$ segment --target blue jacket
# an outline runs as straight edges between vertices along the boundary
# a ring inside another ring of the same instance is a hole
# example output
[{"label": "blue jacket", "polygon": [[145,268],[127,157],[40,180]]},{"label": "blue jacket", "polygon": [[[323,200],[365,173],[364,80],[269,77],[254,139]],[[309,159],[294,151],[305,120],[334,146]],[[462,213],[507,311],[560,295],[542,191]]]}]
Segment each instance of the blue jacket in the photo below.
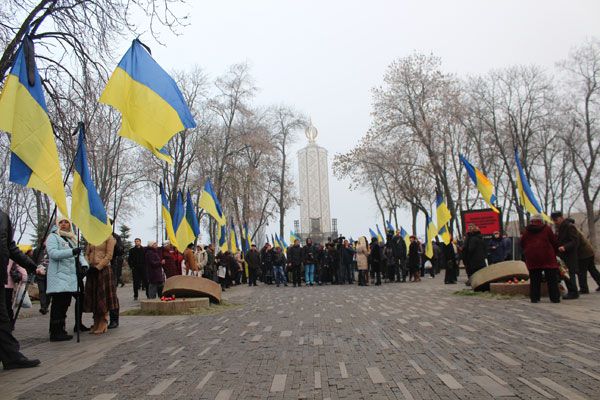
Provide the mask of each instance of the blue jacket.
[{"label": "blue jacket", "polygon": [[[47,252],[49,260],[49,264],[47,270],[47,288],[46,292],[49,294],[54,293],[72,292],[77,293],[77,280],[75,259],[73,255],[72,248],[76,248],[77,244],[71,240],[63,238],[57,234],[55,227],[46,242]],[[89,266],[82,252],[80,255],[80,261],[83,266]],[[70,247],[66,240],[69,240],[72,247]]]}]

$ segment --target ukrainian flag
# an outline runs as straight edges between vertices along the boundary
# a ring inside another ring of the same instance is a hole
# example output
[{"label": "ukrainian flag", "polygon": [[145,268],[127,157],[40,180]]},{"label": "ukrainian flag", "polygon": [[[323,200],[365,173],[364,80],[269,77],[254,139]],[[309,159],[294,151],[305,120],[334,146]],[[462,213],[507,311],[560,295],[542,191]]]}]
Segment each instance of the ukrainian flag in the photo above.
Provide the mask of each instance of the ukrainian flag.
[{"label": "ukrainian flag", "polygon": [[68,216],[66,197],[57,150],[38,71],[36,67],[34,57],[33,44],[27,36],[17,51],[14,63],[8,76],[5,81],[4,88],[0,96],[0,129],[11,134],[10,144],[11,156],[9,181],[17,183],[45,193],[54,201],[61,214]]},{"label": "ukrainian flag", "polygon": [[152,57],[146,47],[136,38],[129,49],[119,63],[108,82],[100,98],[100,102],[110,105],[119,110],[122,115],[122,125],[118,135],[131,139],[152,152],[159,158],[172,163],[172,158],[161,151],[174,135],[188,128],[194,128],[196,124],[182,94],[174,81],[160,66]]},{"label": "ukrainian flag", "polygon": [[377,232],[377,238],[379,242],[379,243],[383,243],[384,242],[382,234],[378,225],[379,224],[376,224]]},{"label": "ukrainian flag", "polygon": [[274,248],[281,247],[279,241],[275,239],[272,233],[271,236],[271,241],[273,242],[273,246]]},{"label": "ukrainian flag", "polygon": [[378,235],[370,228],[369,227],[369,232],[371,236],[371,238],[378,238]]},{"label": "ukrainian flag", "polygon": [[301,242],[301,241],[300,237],[295,233],[296,232],[290,231],[290,241],[292,244],[297,240]]},{"label": "ukrainian flag", "polygon": [[446,244],[450,243],[450,234],[448,229],[447,224],[452,218],[450,211],[447,206],[441,194],[436,195],[436,202],[437,226],[441,228],[438,233],[440,234],[444,243]]},{"label": "ukrainian flag", "polygon": [[279,241],[281,245],[284,250],[287,250],[288,246],[288,245],[285,241],[283,237],[279,238],[277,234],[276,233],[276,237],[278,241]]},{"label": "ukrainian flag", "polygon": [[495,189],[492,183],[480,170],[476,168],[467,160],[460,154],[460,160],[464,165],[470,178],[476,186],[484,199],[493,211],[499,213],[499,210],[495,207],[497,199],[494,193]]},{"label": "ukrainian flag", "polygon": [[239,248],[237,239],[237,235],[235,230],[235,226],[232,217],[231,221],[230,232],[230,248],[232,253],[237,253]]},{"label": "ukrainian flag", "polygon": [[205,212],[212,216],[219,225],[226,225],[226,220],[223,213],[220,203],[213,189],[210,179],[207,179],[202,192],[200,196],[199,203],[199,207],[203,208]]},{"label": "ukrainian flag", "polygon": [[186,213],[185,217],[188,224],[191,230],[191,233],[194,239],[193,242],[198,237],[200,233],[199,222],[196,214],[195,209],[189,189],[186,196]]},{"label": "ukrainian flag", "polygon": [[552,221],[542,210],[528,182],[520,161],[517,149],[515,149],[515,157],[517,173],[516,175],[517,179],[517,189],[519,197],[519,203],[525,210],[531,214],[539,214],[548,222],[552,223]]},{"label": "ukrainian flag", "polygon": [[403,239],[405,242],[407,254],[408,254],[409,250],[410,242],[410,237],[403,227],[401,227],[400,234]]},{"label": "ukrainian flag", "polygon": [[425,242],[426,240],[425,256],[431,259],[434,255],[433,248],[433,240],[436,235],[438,231],[430,217],[426,214],[426,235]]},{"label": "ukrainian flag", "polygon": [[[175,209],[174,213],[173,224],[175,232],[177,238],[177,242],[182,248],[178,247],[179,251],[183,251],[189,244],[194,242],[195,238],[193,230],[189,222],[188,222],[186,209],[184,206],[182,191],[178,191]],[[193,208],[191,211],[193,212]]]},{"label": "ukrainian flag", "polygon": [[393,226],[389,220],[387,222],[386,220],[387,226],[387,231],[390,231],[394,233],[395,231],[395,230]]},{"label": "ukrainian flag", "polygon": [[226,234],[226,225],[220,225],[219,230],[219,238],[218,243],[220,251],[224,253],[224,252],[228,251],[227,237]]},{"label": "ukrainian flag", "polygon": [[109,221],[103,204],[92,181],[88,165],[87,152],[85,142],[85,133],[83,123],[79,123],[79,133],[78,144],[74,162],[74,169],[72,193],[71,215],[73,223],[80,229],[87,242],[97,246],[103,243],[112,233],[112,226]]},{"label": "ukrainian flag", "polygon": [[247,246],[246,251],[249,251],[253,243],[252,240],[252,238],[249,232],[248,227],[246,222],[243,226],[246,245]]},{"label": "ukrainian flag", "polygon": [[168,239],[175,247],[179,248],[173,224],[173,221],[169,210],[169,206],[166,194],[164,190],[162,182],[159,185],[161,197],[161,212],[163,220],[165,224],[165,227]]}]

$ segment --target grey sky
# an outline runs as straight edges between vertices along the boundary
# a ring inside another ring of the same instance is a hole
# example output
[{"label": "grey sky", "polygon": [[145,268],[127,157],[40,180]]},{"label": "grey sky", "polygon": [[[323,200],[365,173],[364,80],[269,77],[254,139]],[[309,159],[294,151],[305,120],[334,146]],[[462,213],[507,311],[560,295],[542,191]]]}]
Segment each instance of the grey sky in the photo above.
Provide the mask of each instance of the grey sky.
[{"label": "grey sky", "polygon": [[[442,58],[444,70],[461,76],[484,73],[492,69],[518,64],[538,64],[552,71],[555,62],[567,56],[570,48],[593,36],[600,37],[600,1],[528,1],[524,0],[422,1],[343,1],[224,0],[220,1],[190,1],[190,24],[179,37],[164,34],[165,48],[152,43],[147,33],[140,37],[152,46],[155,59],[166,69],[185,69],[198,64],[212,77],[219,75],[232,63],[248,61],[260,92],[256,104],[266,105],[280,102],[291,105],[310,116],[320,133],[317,142],[329,150],[331,164],[333,154],[349,150],[369,128],[370,120],[371,88],[380,84],[386,67],[393,59],[408,55],[414,51],[432,53]],[[355,238],[379,221],[374,202],[368,194],[348,191],[346,182],[339,182],[330,174],[331,215],[338,218],[340,231]],[[131,222],[133,234],[153,238],[154,207],[152,211]],[[287,232],[299,215],[298,207],[287,216]],[[307,142],[300,132],[297,149]],[[297,174],[295,161],[291,170]],[[130,44],[123,42],[123,51]]]}]

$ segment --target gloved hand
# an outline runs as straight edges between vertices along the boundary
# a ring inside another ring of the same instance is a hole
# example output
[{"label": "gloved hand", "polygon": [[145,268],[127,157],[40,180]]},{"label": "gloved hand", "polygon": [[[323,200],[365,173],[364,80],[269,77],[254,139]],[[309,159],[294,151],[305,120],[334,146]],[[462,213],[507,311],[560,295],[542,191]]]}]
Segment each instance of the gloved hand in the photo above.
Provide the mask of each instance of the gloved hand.
[{"label": "gloved hand", "polygon": [[71,251],[73,252],[73,256],[79,256],[79,255],[81,252],[82,251],[81,248],[77,247],[79,248],[75,248]]},{"label": "gloved hand", "polygon": [[46,269],[43,265],[39,265],[36,270],[36,274],[41,276],[46,275]]}]

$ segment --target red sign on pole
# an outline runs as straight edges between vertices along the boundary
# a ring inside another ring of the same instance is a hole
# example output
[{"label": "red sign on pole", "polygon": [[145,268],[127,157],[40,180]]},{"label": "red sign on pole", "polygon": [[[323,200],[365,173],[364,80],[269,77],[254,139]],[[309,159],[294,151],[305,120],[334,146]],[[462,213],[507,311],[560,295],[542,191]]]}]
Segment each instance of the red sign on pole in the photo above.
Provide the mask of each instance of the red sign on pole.
[{"label": "red sign on pole", "polygon": [[501,213],[497,213],[490,209],[483,209],[479,210],[470,210],[461,212],[463,227],[463,232],[467,233],[469,224],[475,224],[484,236],[491,236],[496,231],[502,232],[502,222]]}]

